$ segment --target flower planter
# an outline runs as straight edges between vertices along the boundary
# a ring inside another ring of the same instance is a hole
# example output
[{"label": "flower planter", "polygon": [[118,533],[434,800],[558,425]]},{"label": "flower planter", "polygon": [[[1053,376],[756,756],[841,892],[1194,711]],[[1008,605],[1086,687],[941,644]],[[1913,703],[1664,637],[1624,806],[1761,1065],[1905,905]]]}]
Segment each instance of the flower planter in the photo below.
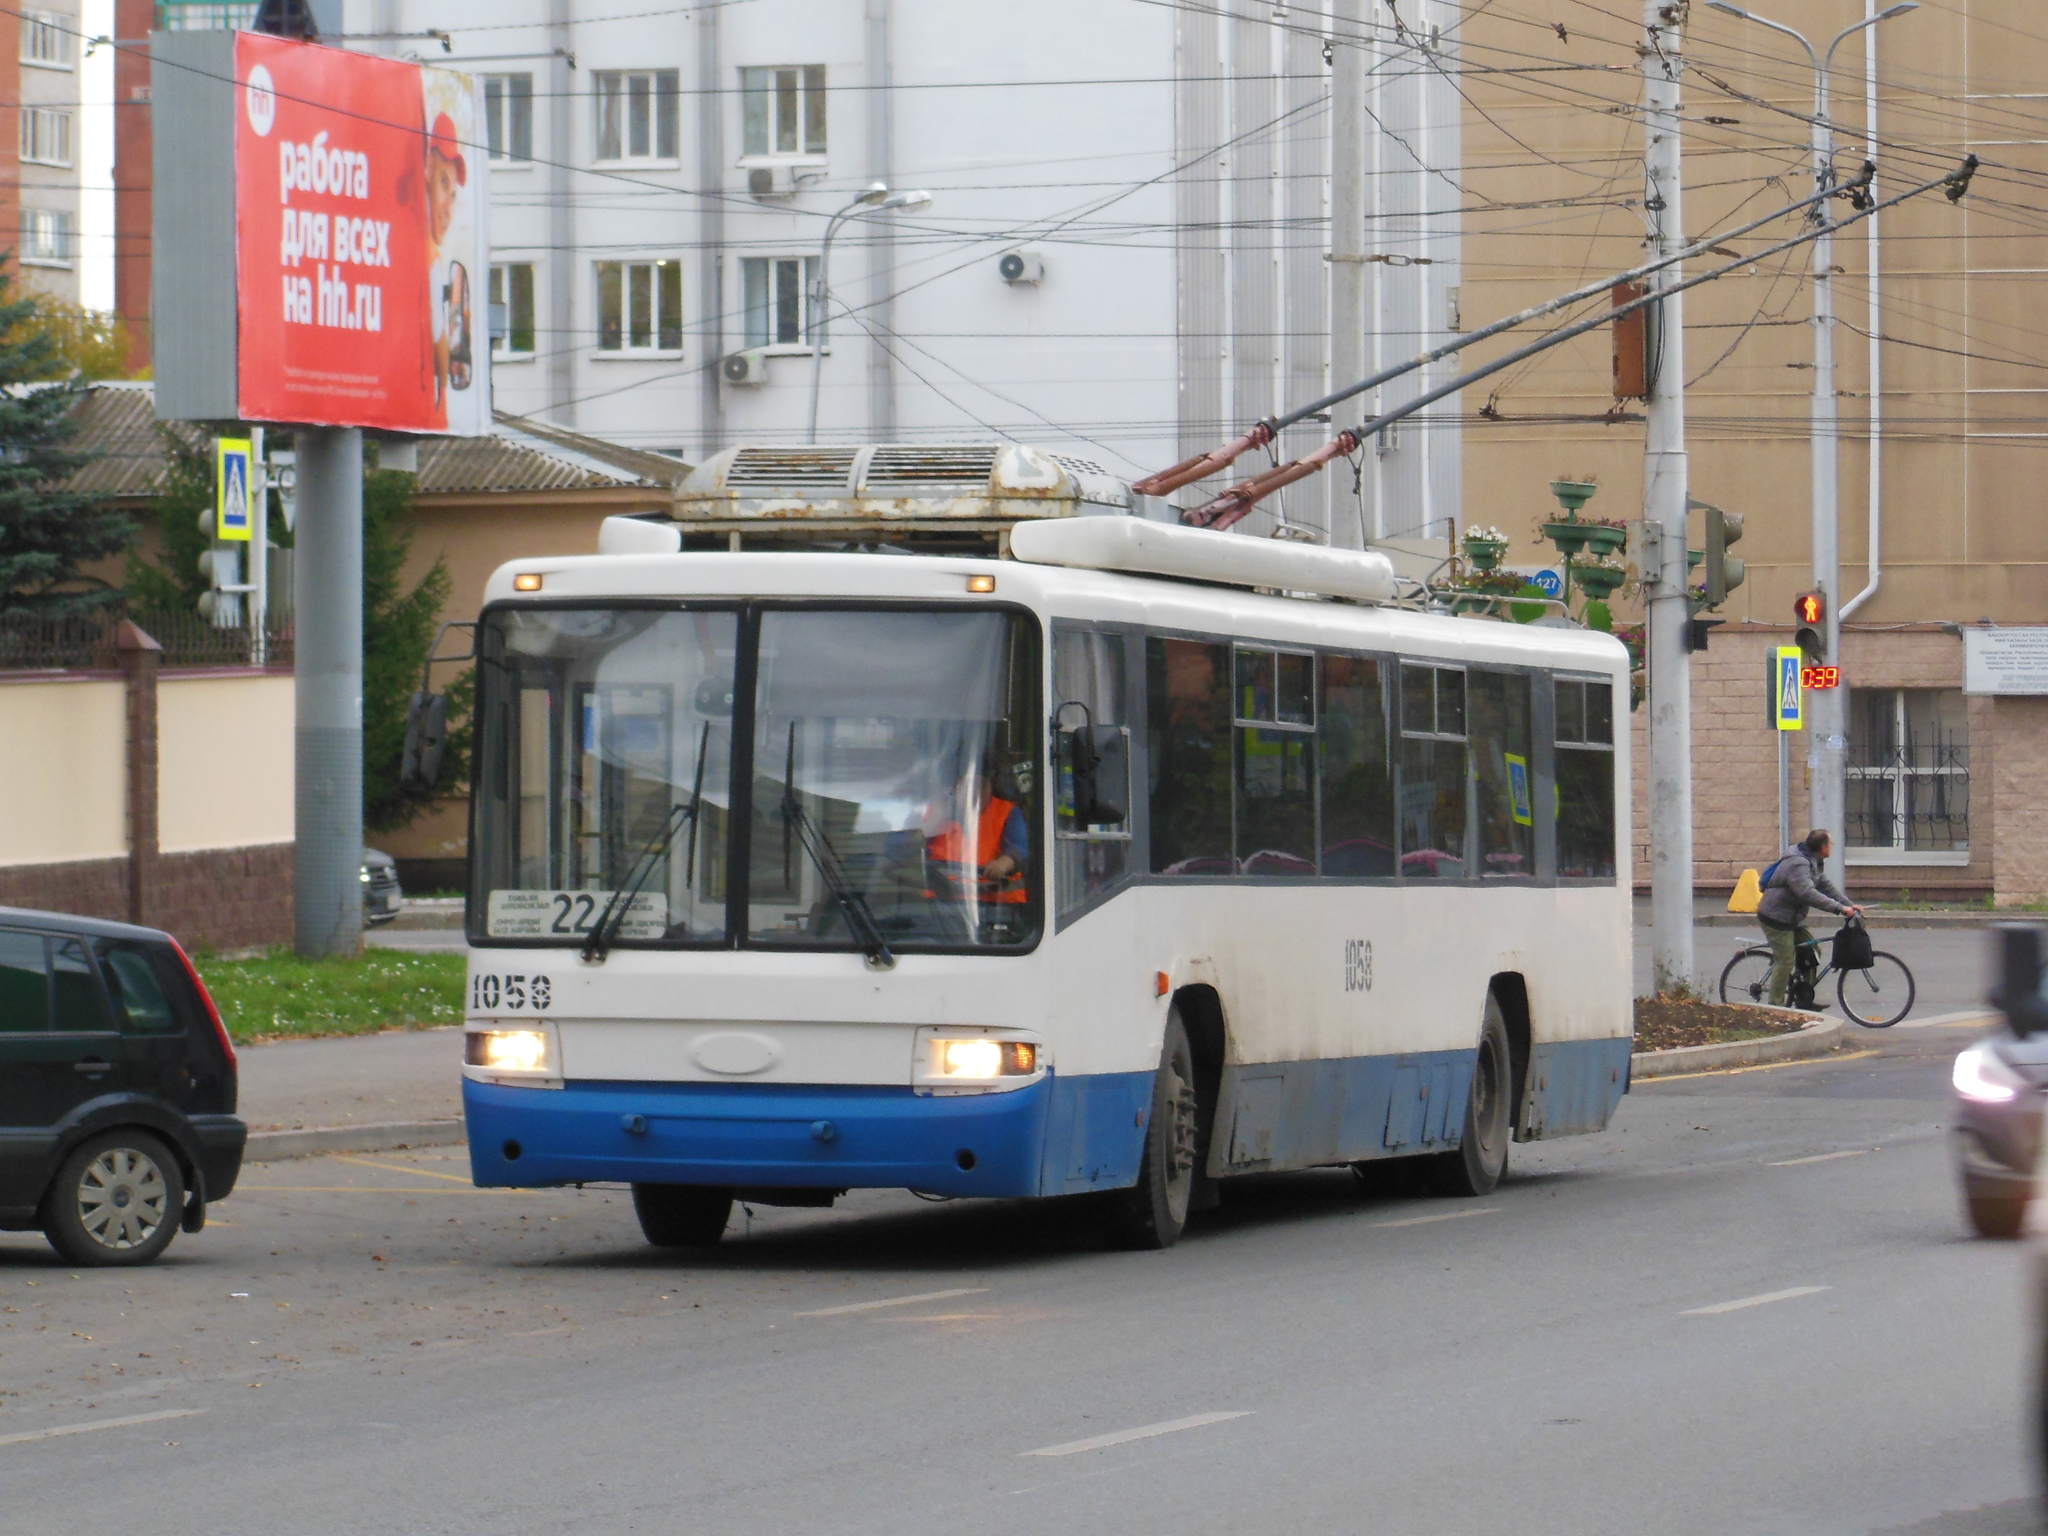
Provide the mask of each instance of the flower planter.
[{"label": "flower planter", "polygon": [[1626,528],[1595,524],[1588,525],[1590,536],[1587,541],[1586,548],[1596,556],[1619,555],[1626,547],[1628,535]]},{"label": "flower planter", "polygon": [[1467,539],[1463,544],[1464,555],[1475,570],[1489,572],[1497,567],[1507,551],[1508,546],[1505,541]]},{"label": "flower planter", "polygon": [[1605,531],[1593,525],[1567,520],[1559,520],[1543,523],[1543,536],[1558,548],[1562,554],[1569,556],[1584,550],[1592,540],[1594,534]]},{"label": "flower planter", "polygon": [[1598,489],[1598,483],[1561,480],[1551,482],[1550,487],[1552,493],[1568,512],[1574,514],[1590,500]]},{"label": "flower planter", "polygon": [[1605,601],[1627,581],[1627,572],[1622,569],[1596,565],[1574,567],[1574,583],[1592,600]]}]

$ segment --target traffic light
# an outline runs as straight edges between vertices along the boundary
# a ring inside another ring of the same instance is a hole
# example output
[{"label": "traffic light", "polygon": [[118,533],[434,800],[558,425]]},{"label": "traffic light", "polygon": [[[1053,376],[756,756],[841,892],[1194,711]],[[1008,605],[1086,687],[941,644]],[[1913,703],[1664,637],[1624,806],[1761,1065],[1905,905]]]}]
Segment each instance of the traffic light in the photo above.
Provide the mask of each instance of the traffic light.
[{"label": "traffic light", "polygon": [[1705,551],[1704,572],[1707,608],[1716,609],[1722,606],[1733,589],[1742,585],[1747,575],[1745,562],[1728,554],[1728,547],[1742,538],[1744,522],[1742,515],[1709,505],[1705,509]]},{"label": "traffic light", "polygon": [[242,592],[246,589],[241,580],[241,550],[237,544],[211,537],[215,532],[215,510],[210,507],[201,513],[199,520],[201,530],[212,538],[209,547],[197,556],[197,569],[209,580],[209,590],[198,596],[197,607],[201,615],[217,628],[240,628],[243,622]]},{"label": "traffic light", "polygon": [[1826,661],[1826,646],[1824,632],[1826,613],[1826,599],[1821,593],[1809,591],[1795,599],[1794,612],[1798,628],[1794,641],[1811,665]]}]

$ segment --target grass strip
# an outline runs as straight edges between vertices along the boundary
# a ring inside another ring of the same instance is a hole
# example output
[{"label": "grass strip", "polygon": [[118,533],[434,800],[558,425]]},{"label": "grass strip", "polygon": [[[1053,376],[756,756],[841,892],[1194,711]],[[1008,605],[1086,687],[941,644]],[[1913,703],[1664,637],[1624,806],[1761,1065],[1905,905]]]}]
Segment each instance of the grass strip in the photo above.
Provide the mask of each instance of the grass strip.
[{"label": "grass strip", "polygon": [[239,1042],[373,1033],[388,1029],[422,1028],[462,1022],[466,955],[371,949],[358,958],[306,960],[281,947],[259,958],[229,959],[200,954],[194,961],[234,1040]]}]

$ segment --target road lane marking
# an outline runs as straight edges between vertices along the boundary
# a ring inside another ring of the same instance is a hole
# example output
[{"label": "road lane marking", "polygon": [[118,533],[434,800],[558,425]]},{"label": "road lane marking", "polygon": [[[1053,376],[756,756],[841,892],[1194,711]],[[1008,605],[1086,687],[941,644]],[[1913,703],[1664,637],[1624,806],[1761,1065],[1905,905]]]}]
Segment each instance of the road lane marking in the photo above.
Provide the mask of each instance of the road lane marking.
[{"label": "road lane marking", "polygon": [[1469,1209],[1373,1223],[1375,1228],[1397,1228],[1455,1220],[1498,1213],[1501,1207],[1480,1207]]},{"label": "road lane marking", "polygon": [[238,1182],[236,1188],[237,1193],[251,1191],[287,1193],[352,1193],[413,1196],[420,1195],[447,1196],[466,1194],[495,1195],[508,1195],[532,1192],[507,1189],[477,1188],[451,1191],[437,1187],[397,1188],[366,1186],[276,1186]]},{"label": "road lane marking", "polygon": [[1252,1411],[1227,1411],[1208,1413],[1018,1453],[1025,1457],[1060,1457],[1109,1447],[1142,1439],[1155,1437],[1249,1416]]},{"label": "road lane marking", "polygon": [[843,1315],[946,1299],[962,1296],[986,1293],[991,1288],[985,1287],[947,1289],[929,1293],[850,1304],[796,1313],[796,1317],[823,1317]]},{"label": "road lane marking", "polygon": [[1830,1286],[1805,1286],[1786,1289],[1684,1311],[1679,1315],[1715,1315],[1820,1293],[1830,1290]]},{"label": "road lane marking", "polygon": [[1866,1148],[1840,1151],[1766,1163],[1766,1166],[1779,1167],[1799,1166],[1867,1155],[1878,1148]]},{"label": "road lane marking", "polygon": [[379,1163],[360,1158],[332,1153],[334,1160],[353,1165],[417,1176],[433,1177],[474,1187],[471,1176],[450,1175],[421,1168]]},{"label": "road lane marking", "polygon": [[52,1427],[40,1430],[0,1436],[0,1445],[23,1443],[58,1437],[201,1415],[208,1411],[203,1409],[161,1411],[138,1415]]}]

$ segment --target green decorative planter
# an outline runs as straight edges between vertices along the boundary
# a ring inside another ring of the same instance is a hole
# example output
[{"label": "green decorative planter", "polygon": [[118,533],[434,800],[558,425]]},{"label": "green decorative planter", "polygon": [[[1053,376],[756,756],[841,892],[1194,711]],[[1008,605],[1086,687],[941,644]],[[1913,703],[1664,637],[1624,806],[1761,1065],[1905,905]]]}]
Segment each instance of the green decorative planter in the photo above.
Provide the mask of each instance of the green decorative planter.
[{"label": "green decorative planter", "polygon": [[1627,529],[1600,525],[1588,525],[1590,534],[1586,547],[1595,556],[1619,555],[1626,548],[1628,536]]},{"label": "green decorative planter", "polygon": [[1575,584],[1592,600],[1604,602],[1627,581],[1627,572],[1623,569],[1598,565],[1576,566],[1573,572]]},{"label": "green decorative planter", "polygon": [[1574,514],[1592,499],[1598,488],[1597,483],[1560,480],[1551,482],[1550,487],[1552,493],[1569,514]]},{"label": "green decorative planter", "polygon": [[1594,533],[1613,530],[1604,530],[1572,520],[1558,520],[1544,523],[1543,528],[1544,537],[1556,546],[1562,554],[1569,556],[1583,551],[1592,541]]},{"label": "green decorative planter", "polygon": [[1508,545],[1506,541],[1466,539],[1462,546],[1466,559],[1478,571],[1492,571],[1497,567],[1507,551]]}]

